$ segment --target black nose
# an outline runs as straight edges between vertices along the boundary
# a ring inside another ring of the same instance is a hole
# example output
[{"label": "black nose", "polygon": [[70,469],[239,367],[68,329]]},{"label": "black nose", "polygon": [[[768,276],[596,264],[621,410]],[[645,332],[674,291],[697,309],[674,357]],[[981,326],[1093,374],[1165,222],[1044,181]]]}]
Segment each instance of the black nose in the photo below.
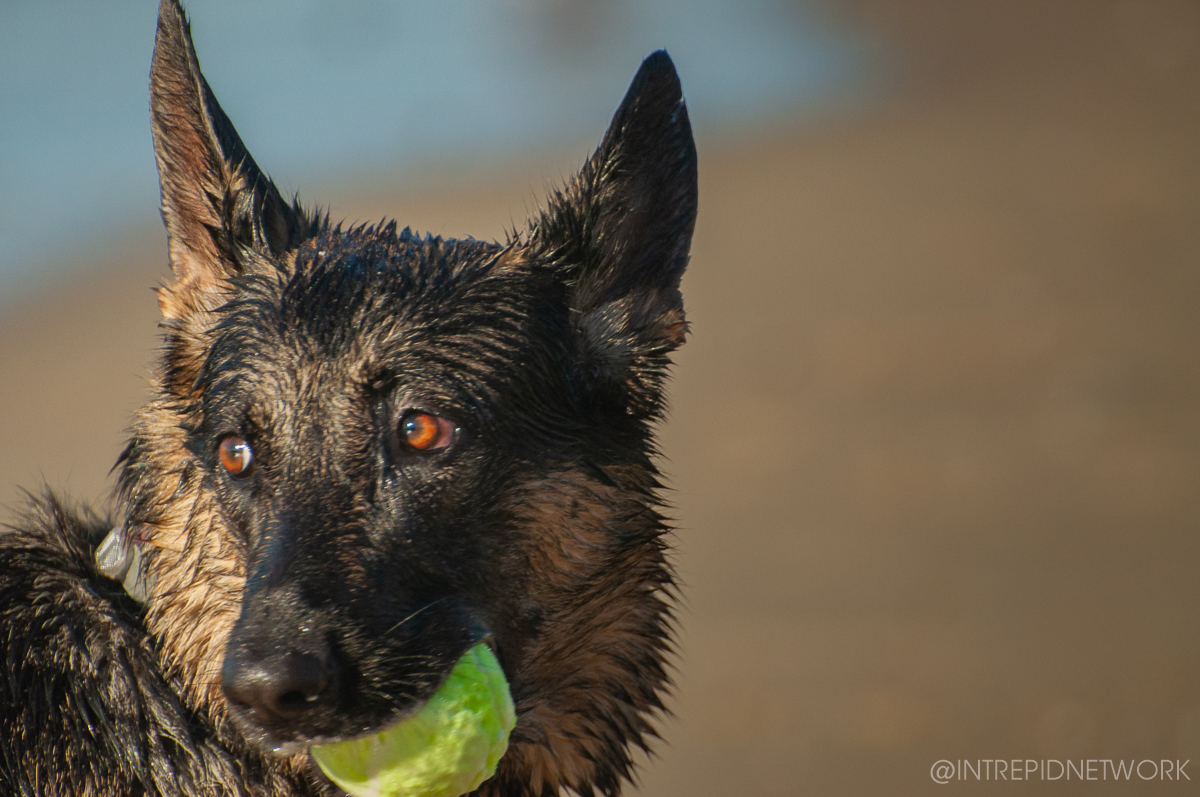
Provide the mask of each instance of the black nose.
[{"label": "black nose", "polygon": [[331,702],[334,691],[335,672],[327,657],[304,653],[290,652],[259,659],[232,652],[225,659],[222,674],[222,687],[227,698],[234,707],[249,712],[257,723],[265,727],[301,723]]}]

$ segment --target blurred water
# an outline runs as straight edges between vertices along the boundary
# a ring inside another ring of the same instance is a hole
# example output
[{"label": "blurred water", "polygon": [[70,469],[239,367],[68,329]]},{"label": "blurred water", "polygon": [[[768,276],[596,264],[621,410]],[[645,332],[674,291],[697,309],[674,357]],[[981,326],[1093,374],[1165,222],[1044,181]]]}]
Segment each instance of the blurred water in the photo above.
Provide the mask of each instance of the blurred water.
[{"label": "blurred water", "polygon": [[[187,4],[200,61],[212,87],[260,164],[290,192],[312,184],[408,168],[424,159],[466,157],[476,160],[548,144],[594,144],[643,56],[665,46],[677,63],[697,132],[821,104],[858,85],[863,63],[860,46],[822,22],[803,0],[193,0]],[[158,5],[152,0],[0,0],[0,294],[32,282],[65,251],[77,250],[132,219],[151,219],[158,203],[147,110],[147,76]]]}]

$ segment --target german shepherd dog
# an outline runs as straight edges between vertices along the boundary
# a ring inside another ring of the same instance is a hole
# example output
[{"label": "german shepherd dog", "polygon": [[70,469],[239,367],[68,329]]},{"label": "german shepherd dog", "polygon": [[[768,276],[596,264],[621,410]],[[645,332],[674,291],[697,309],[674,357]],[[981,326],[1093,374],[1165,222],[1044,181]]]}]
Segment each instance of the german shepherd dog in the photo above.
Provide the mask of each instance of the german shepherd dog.
[{"label": "german shepherd dog", "polygon": [[618,794],[631,775],[631,752],[650,743],[665,693],[675,591],[650,433],[663,414],[666,367],[687,330],[680,291],[698,204],[696,153],[678,78],[665,52],[645,59],[598,149],[571,181],[504,243],[422,237],[390,224],[346,228],[285,199],[253,160],[201,74],[179,0],[162,0],[151,73],[151,117],[173,279],[157,292],[165,333],[162,358],[121,460],[114,518],[74,510],[47,493],[0,535],[0,792],[24,795],[333,795],[341,793],[309,762],[306,746],[375,732],[410,713],[436,690],[462,653],[481,641],[491,643],[511,687],[518,718],[506,753],[478,795]]}]

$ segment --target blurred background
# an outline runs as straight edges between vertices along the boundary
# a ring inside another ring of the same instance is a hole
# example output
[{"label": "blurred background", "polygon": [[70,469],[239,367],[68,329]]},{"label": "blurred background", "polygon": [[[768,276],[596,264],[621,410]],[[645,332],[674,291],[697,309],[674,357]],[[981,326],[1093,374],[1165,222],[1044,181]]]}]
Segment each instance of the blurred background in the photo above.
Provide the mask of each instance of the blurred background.
[{"label": "blurred background", "polygon": [[[678,525],[676,563],[685,586],[674,714],[634,793],[652,795],[1094,794],[1195,794],[1200,766],[1200,5],[1189,1],[778,0],[193,0],[187,5],[205,74],[257,160],[284,188],[344,219],[395,218],[421,232],[498,239],[581,164],[604,130],[641,58],[666,46],[683,79],[701,158],[701,209],[685,291],[694,333],[676,361],[672,417],[661,433]],[[42,482],[100,501],[157,348],[153,288],[168,274],[146,107],[156,3],[0,1],[0,500],[10,506]],[[1192,781],[933,783],[929,769],[938,759],[1190,759]]]}]

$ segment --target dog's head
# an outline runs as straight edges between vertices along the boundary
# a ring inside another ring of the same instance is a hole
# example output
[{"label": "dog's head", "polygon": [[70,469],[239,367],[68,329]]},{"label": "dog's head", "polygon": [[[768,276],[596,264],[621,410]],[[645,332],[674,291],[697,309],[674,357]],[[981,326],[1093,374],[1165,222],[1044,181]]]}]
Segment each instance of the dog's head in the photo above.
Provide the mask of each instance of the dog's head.
[{"label": "dog's head", "polygon": [[131,522],[141,528],[154,584],[147,617],[185,688],[220,723],[231,715],[241,735],[264,750],[295,752],[307,744],[375,732],[409,713],[438,687],[461,654],[481,640],[493,645],[512,689],[519,719],[496,777],[483,788],[498,793],[617,792],[629,769],[629,746],[644,744],[665,686],[672,582],[657,504],[651,427],[661,414],[667,356],[682,342],[686,327],[679,288],[696,213],[696,155],[678,79],[665,52],[645,60],[596,153],[567,187],[505,244],[422,238],[389,225],[342,229],[284,199],[254,162],[204,80],[177,0],[163,0],[151,76],[152,121],[174,280],[159,291],[167,338],[153,398],[139,415],[121,474]]}]

